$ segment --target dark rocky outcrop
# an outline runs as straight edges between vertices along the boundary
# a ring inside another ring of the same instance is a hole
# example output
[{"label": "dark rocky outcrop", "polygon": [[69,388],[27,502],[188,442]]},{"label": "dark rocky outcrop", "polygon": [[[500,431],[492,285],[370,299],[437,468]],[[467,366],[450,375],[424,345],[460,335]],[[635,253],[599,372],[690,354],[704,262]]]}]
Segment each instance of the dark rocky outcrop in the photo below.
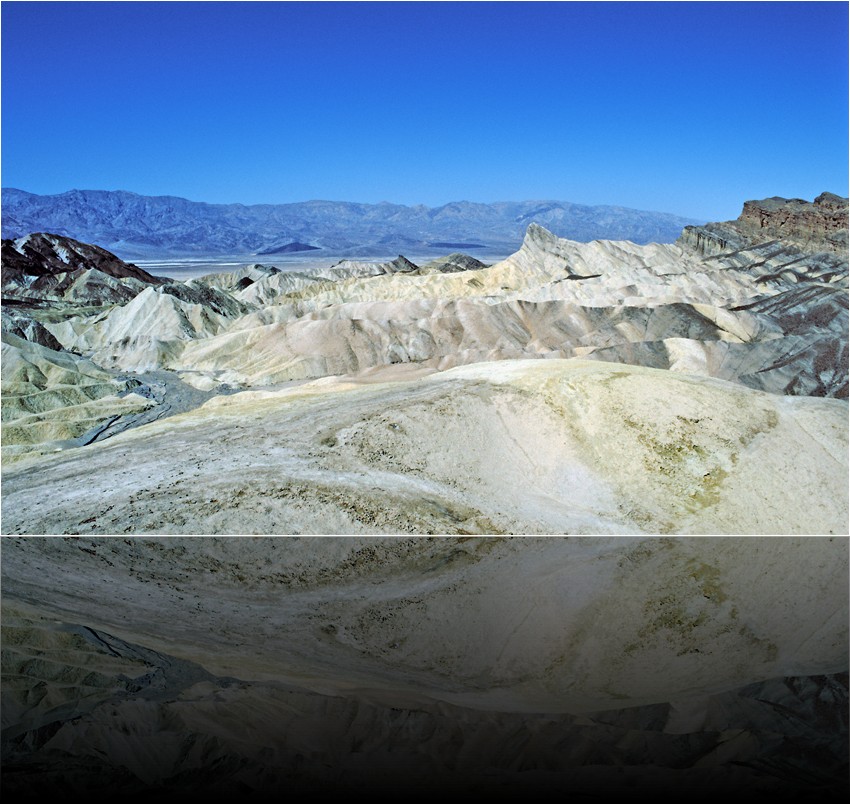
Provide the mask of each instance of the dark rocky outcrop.
[{"label": "dark rocky outcrop", "polygon": [[228,293],[242,290],[263,279],[282,272],[276,267],[257,263],[245,266],[233,272],[218,272],[196,277],[191,281],[193,285],[203,285],[221,290]]},{"label": "dark rocky outcrop", "polygon": [[[187,283],[175,282],[164,285],[161,292],[172,296],[186,303],[201,305],[220,315],[230,318],[234,318],[247,313],[254,309],[253,306],[236,299],[224,290],[204,283],[191,281]],[[252,284],[249,280],[248,285]]]},{"label": "dark rocky outcrop", "polygon": [[686,226],[677,242],[706,255],[738,250],[780,239],[784,245],[810,254],[827,253],[840,255],[846,260],[848,248],[848,199],[825,191],[811,202],[800,199],[788,199],[776,196],[761,200],[751,200],[744,203],[741,215],[734,221],[711,223],[701,226]]},{"label": "dark rocky outcrop", "polygon": [[474,257],[459,252],[455,252],[445,257],[434,260],[421,267],[420,273],[424,274],[433,273],[454,273],[485,268],[488,266]]},{"label": "dark rocky outcrop", "polygon": [[23,339],[60,352],[63,347],[58,341],[39,321],[35,320],[27,310],[4,305],[2,309],[2,316],[0,316],[0,327],[4,333],[9,333]]},{"label": "dark rocky outcrop", "polygon": [[164,285],[172,280],[152,275],[133,264],[125,262],[106,249],[58,235],[45,233],[32,233],[16,240],[2,240],[2,287],[4,298],[24,300],[34,303],[46,300],[62,300],[80,304],[102,304],[125,303],[146,287]]},{"label": "dark rocky outcrop", "polygon": [[390,273],[399,272],[404,273],[418,271],[418,266],[402,255],[400,255],[389,264],[391,268],[386,272]]},{"label": "dark rocky outcrop", "polygon": [[60,274],[81,269],[97,269],[110,276],[121,279],[132,278],[148,284],[164,284],[169,279],[154,276],[133,264],[125,262],[106,249],[58,235],[46,233],[34,233],[15,240],[2,240],[3,283],[20,274],[37,277]]},{"label": "dark rocky outcrop", "polygon": [[755,240],[781,238],[807,251],[825,251],[846,254],[848,245],[848,199],[826,192],[809,202],[799,199],[770,198],[760,201],[746,201],[737,224],[744,234]]},{"label": "dark rocky outcrop", "polygon": [[321,250],[320,247],[310,245],[299,242],[291,242],[281,246],[265,249],[257,252],[258,255],[267,255],[293,253],[308,251]]}]

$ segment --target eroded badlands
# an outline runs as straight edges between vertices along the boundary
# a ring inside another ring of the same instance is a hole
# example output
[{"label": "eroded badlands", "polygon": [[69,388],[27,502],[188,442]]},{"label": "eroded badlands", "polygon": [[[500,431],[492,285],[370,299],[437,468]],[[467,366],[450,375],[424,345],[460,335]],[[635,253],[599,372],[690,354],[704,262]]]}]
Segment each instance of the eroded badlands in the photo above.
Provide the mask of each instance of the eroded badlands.
[{"label": "eroded badlands", "polygon": [[532,222],[518,252],[490,266],[458,253],[418,266],[402,256],[388,262],[345,261],[299,273],[259,264],[179,282],[147,274],[100,249],[54,235],[35,234],[3,243],[3,528],[6,533],[354,534],[359,533],[658,533],[827,534],[848,532],[848,320],[847,201],[826,192],[813,201],[775,199],[746,203],[739,220],[685,229],[676,244],[561,240]]}]

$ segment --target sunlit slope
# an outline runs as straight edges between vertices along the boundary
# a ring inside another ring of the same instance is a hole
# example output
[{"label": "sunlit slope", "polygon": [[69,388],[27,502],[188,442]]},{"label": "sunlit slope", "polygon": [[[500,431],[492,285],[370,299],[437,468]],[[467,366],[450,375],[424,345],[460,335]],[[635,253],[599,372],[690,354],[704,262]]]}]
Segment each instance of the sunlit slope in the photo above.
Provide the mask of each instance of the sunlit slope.
[{"label": "sunlit slope", "polygon": [[131,380],[119,380],[90,361],[65,352],[59,352],[4,332],[2,339],[3,390],[2,401],[2,435],[4,460],[11,460],[22,454],[48,452],[71,445],[106,421],[143,410],[153,405],[152,401],[132,392],[136,383]]},{"label": "sunlit slope", "polygon": [[757,272],[738,265],[704,260],[678,246],[601,242],[583,244],[560,240],[532,225],[521,251],[495,266],[457,273],[417,275],[398,273],[314,285],[278,296],[268,307],[230,323],[219,335],[190,341],[165,364],[171,369],[206,373],[223,382],[256,385],[347,373],[385,364],[415,362],[439,369],[470,362],[526,357],[582,357],[667,368],[734,380],[763,390],[831,396],[846,395],[846,288],[822,282],[801,287],[773,279],[777,266],[764,261]]},{"label": "sunlit slope", "polygon": [[[705,533],[764,534],[846,533],[848,528],[848,435],[845,403],[836,400],[772,395],[717,380],[625,365],[559,360],[526,360],[476,364],[412,379],[388,369],[363,375],[359,383],[324,379],[287,391],[245,393],[214,399],[195,411],[157,422],[62,456],[14,465],[3,474],[5,532],[292,534],[365,533]],[[85,471],[87,486],[68,493]]]},{"label": "sunlit slope", "polygon": [[[305,273],[286,272],[261,264],[181,282],[158,280],[139,290],[130,265],[114,267],[123,296],[107,299],[81,285],[80,297],[33,299],[25,294],[65,267],[63,239],[51,236],[47,263],[5,244],[4,260],[14,262],[10,287],[20,296],[3,316],[3,331],[88,360],[115,375],[170,371],[153,382],[184,381],[205,394],[278,386],[402,365],[440,371],[468,364],[521,359],[579,359],[642,366],[731,381],[746,387],[782,395],[848,398],[848,281],[846,256],[834,248],[844,214],[840,199],[829,199],[828,237],[813,225],[824,199],[808,204],[768,205],[756,215],[745,212],[738,221],[686,229],[677,243],[637,245],[627,241],[576,242],[559,238],[535,223],[528,225],[521,249],[490,267],[459,252],[419,267],[403,256],[388,262],[345,261]],[[758,221],[779,215],[809,215],[806,241],[761,240]],[[21,455],[37,445],[35,429],[21,442],[18,429],[5,428],[5,443]],[[30,403],[5,407],[7,425]],[[142,421],[125,418],[116,431]],[[28,392],[10,389],[9,394],[19,397]],[[114,415],[104,410],[101,422]]]}]

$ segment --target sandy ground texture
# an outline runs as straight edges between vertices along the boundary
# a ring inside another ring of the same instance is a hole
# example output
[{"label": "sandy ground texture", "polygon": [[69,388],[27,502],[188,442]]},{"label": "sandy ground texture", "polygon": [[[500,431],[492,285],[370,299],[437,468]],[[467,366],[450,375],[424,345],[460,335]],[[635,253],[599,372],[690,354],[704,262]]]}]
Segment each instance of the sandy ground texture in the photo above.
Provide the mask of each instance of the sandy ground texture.
[{"label": "sandy ground texture", "polygon": [[848,538],[593,537],[63,538],[6,538],[2,540],[3,709],[3,790],[27,798],[63,790],[138,797],[213,791],[253,796],[315,791],[370,792],[573,793],[583,801],[616,793],[729,794],[835,801],[847,788]]},{"label": "sandy ground texture", "polygon": [[2,531],[7,534],[445,534],[846,534],[848,530],[848,425],[845,402],[830,399],[776,396],[718,380],[632,366],[565,360],[523,360],[470,365],[434,374],[412,365],[389,367],[346,378],[327,378],[280,391],[253,391],[216,397],[200,407],[84,447],[9,465],[3,471]]}]

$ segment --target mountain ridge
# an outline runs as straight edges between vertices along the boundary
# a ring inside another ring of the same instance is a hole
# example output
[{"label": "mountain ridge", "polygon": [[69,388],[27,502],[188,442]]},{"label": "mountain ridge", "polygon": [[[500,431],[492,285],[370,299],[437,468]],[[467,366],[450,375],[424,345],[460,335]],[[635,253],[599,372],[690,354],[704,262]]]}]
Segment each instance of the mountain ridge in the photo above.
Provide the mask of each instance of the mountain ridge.
[{"label": "mountain ridge", "polygon": [[438,206],[315,200],[282,204],[215,204],[172,196],[147,196],[122,190],[71,190],[57,195],[40,195],[16,188],[2,188],[3,238],[14,239],[34,231],[48,231],[86,242],[96,242],[126,260],[158,255],[227,254],[257,254],[286,247],[291,242],[303,243],[330,253],[364,249],[379,254],[403,248],[429,252],[445,242],[476,244],[485,249],[506,252],[520,247],[528,222],[533,219],[557,235],[583,241],[598,239],[629,240],[637,243],[674,241],[686,225],[703,223],[692,218],[613,205],[588,206],[565,201],[540,200],[495,202],[454,201]]}]

